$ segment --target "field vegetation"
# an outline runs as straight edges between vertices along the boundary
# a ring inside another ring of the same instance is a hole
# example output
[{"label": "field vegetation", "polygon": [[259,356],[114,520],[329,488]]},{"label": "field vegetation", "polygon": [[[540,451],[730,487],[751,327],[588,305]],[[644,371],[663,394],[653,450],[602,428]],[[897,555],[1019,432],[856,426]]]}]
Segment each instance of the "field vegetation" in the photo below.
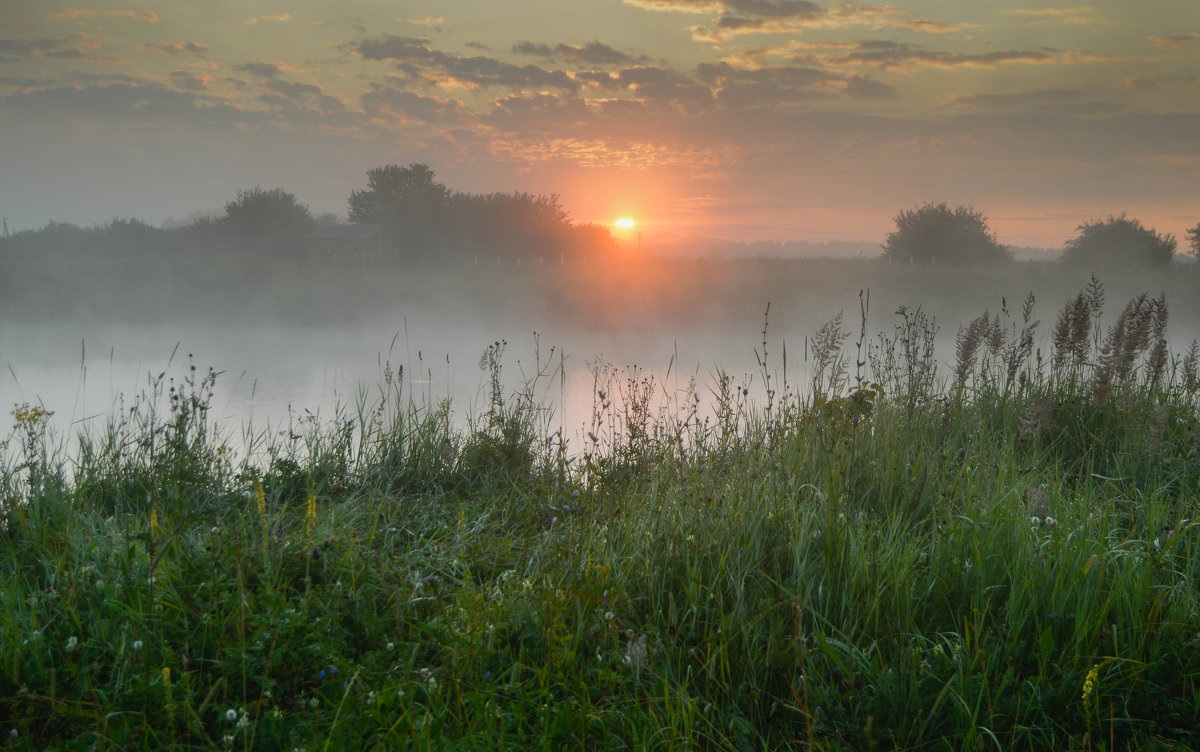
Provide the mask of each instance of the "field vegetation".
[{"label": "field vegetation", "polygon": [[561,362],[540,352],[526,382],[513,387],[504,376],[505,342],[490,346],[478,362],[490,383],[487,404],[461,428],[451,404],[414,400],[398,367],[386,366],[378,393],[326,423],[298,419],[282,433],[232,437],[207,414],[218,374],[194,367],[172,382],[164,377],[66,455],[42,406],[17,405],[0,478],[0,730],[9,749],[820,749],[1191,749],[1200,743],[1200,519],[1200,379],[1197,347],[1168,348],[1166,297],[1141,295],[1111,304],[1094,278],[1039,329],[1034,298],[971,319],[957,330],[951,367],[938,367],[938,324],[923,310],[900,307],[882,334],[869,336],[866,294],[861,328],[837,316],[809,338],[803,378],[781,361],[764,322],[757,374],[671,388],[634,372],[596,371],[594,415],[580,444],[533,395],[561,376]]}]

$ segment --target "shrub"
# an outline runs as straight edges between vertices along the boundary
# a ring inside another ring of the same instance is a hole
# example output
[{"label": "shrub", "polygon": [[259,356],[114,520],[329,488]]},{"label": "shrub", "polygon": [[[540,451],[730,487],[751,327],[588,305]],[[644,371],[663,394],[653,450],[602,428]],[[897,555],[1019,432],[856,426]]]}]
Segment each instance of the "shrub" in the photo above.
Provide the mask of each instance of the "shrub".
[{"label": "shrub", "polygon": [[944,202],[935,204],[931,202],[918,208],[901,211],[894,220],[898,229],[888,235],[883,254],[884,258],[900,262],[915,261],[926,263],[974,264],[1010,261],[1013,253],[998,242],[994,234],[988,227],[984,216],[970,207],[962,206],[952,209]]},{"label": "shrub", "polygon": [[1066,243],[1062,260],[1073,265],[1095,267],[1147,267],[1164,266],[1172,260],[1176,247],[1176,239],[1170,235],[1159,235],[1152,229],[1144,228],[1138,220],[1127,218],[1123,215],[1117,217],[1109,216],[1107,220],[1084,223],[1077,228],[1079,233],[1076,237]]}]

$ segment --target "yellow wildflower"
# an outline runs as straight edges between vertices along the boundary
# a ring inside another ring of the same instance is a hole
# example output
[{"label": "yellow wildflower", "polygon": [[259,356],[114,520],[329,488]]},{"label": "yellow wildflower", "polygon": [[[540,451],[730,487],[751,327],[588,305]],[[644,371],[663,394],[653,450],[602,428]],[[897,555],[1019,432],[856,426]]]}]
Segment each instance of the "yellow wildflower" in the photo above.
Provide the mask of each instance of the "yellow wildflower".
[{"label": "yellow wildflower", "polygon": [[1081,698],[1083,703],[1087,704],[1094,690],[1098,676],[1099,664],[1095,664],[1091,668],[1085,678],[1083,685]]}]

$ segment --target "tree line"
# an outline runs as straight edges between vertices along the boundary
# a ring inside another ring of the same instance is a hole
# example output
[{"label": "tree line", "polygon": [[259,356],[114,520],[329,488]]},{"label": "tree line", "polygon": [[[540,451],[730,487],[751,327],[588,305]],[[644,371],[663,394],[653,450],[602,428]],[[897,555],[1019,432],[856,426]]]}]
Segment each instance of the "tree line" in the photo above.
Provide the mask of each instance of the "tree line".
[{"label": "tree line", "polygon": [[[607,226],[573,222],[557,194],[540,195],[521,192],[466,193],[455,191],[440,183],[430,166],[414,163],[407,166],[387,165],[367,171],[367,188],[352,191],[346,206],[350,224],[378,226],[386,252],[402,261],[425,261],[447,258],[447,254],[501,256],[598,253],[614,251],[617,245]],[[170,229],[156,228],[138,219],[116,218],[105,225],[89,228],[57,222],[0,240],[9,250],[52,250],[67,252],[102,252],[159,251],[165,248],[224,250],[267,258],[285,258],[305,255],[305,239],[318,225],[342,223],[335,214],[317,215],[284,187],[239,189],[216,216],[203,216],[188,224]]]},{"label": "tree line", "polygon": [[[613,251],[617,245],[606,225],[572,222],[557,194],[539,195],[522,192],[462,193],[445,186],[427,164],[413,163],[406,166],[387,165],[368,170],[365,188],[352,191],[346,204],[349,223],[378,227],[384,246],[400,260],[416,262],[474,255],[521,256],[573,255]],[[334,214],[316,216],[290,190],[256,187],[237,191],[221,212],[172,229],[159,229],[137,219],[117,218],[102,226],[87,229],[54,221],[38,230],[20,232],[2,241],[7,250],[104,251],[115,253],[135,251],[157,252],[174,247],[230,250],[267,259],[301,256],[305,251],[305,238],[317,225],[339,222]],[[930,202],[899,212],[882,248],[882,258],[890,262],[957,265],[1011,262],[1013,251],[999,242],[983,214],[972,207]],[[1161,234],[1124,214],[1082,223],[1059,257],[1067,264],[1093,268],[1135,268],[1164,266],[1174,258],[1178,246],[1174,236]],[[1200,222],[1186,233],[1190,253],[1200,257]]]},{"label": "tree line", "polygon": [[[1000,243],[982,213],[969,206],[950,207],[947,203],[929,202],[918,207],[902,210],[895,218],[896,229],[888,235],[883,246],[883,258],[892,262],[934,264],[993,264],[1010,262],[1013,257],[1011,250]],[[1121,215],[1079,224],[1076,236],[1066,242],[1059,260],[1073,266],[1107,269],[1158,267],[1171,263],[1177,248],[1177,242],[1173,235],[1157,233],[1153,228],[1145,228],[1139,220]],[[1190,254],[1200,257],[1200,222],[1187,231]]]}]

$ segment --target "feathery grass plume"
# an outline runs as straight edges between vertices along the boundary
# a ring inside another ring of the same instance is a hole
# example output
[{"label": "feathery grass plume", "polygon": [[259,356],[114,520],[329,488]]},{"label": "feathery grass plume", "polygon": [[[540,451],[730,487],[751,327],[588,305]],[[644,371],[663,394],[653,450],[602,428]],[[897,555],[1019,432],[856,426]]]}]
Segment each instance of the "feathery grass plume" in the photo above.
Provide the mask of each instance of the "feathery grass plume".
[{"label": "feathery grass plume", "polygon": [[835,316],[820,327],[812,339],[812,356],[814,361],[813,378],[814,396],[833,396],[839,392],[846,376],[846,365],[841,355],[841,350],[850,333],[842,330],[843,313],[839,311]]},{"label": "feathery grass plume", "polygon": [[[1040,322],[1032,319],[1036,299],[1031,291],[1027,296],[1022,307],[1022,324],[1019,334],[1014,323],[1013,329],[1014,335],[1004,350],[1004,359],[1006,368],[1005,377],[1005,389],[1010,388],[1021,366],[1027,363],[1032,354],[1034,342],[1034,334]],[[1022,383],[1028,383],[1026,378]]]},{"label": "feathery grass plume", "polygon": [[[987,347],[987,351],[989,355],[996,356],[1000,354],[1006,342],[1006,332],[1001,323],[1000,313],[992,317],[988,324],[986,332],[985,340]],[[1006,302],[1002,297],[1002,311],[1007,319],[1007,309]]]},{"label": "feathery grass plume", "polygon": [[986,311],[981,315],[973,320],[964,329],[961,325],[956,336],[956,354],[955,383],[961,386],[974,370],[979,349],[990,331],[990,314]]},{"label": "feathery grass plume", "polygon": [[1093,397],[1097,403],[1105,402],[1115,385],[1126,385],[1131,381],[1138,356],[1148,347],[1154,316],[1153,306],[1145,292],[1130,301],[1108,332],[1101,348],[1099,362],[1094,372],[1091,386]]},{"label": "feathery grass plume", "polygon": [[1056,373],[1068,367],[1076,367],[1086,362],[1090,355],[1090,346],[1093,308],[1091,300],[1085,292],[1081,292],[1067,304],[1059,314],[1051,336],[1053,345],[1052,366]]},{"label": "feathery grass plume", "polygon": [[1097,320],[1103,309],[1105,293],[1103,284],[1093,272],[1086,287],[1087,298],[1091,311],[1091,316],[1093,320]]},{"label": "feathery grass plume", "polygon": [[1166,332],[1168,317],[1168,309],[1165,294],[1160,292],[1160,296],[1150,301],[1151,320],[1150,345],[1150,350],[1147,357],[1147,386],[1152,389],[1157,387],[1164,373],[1169,355],[1167,347]]}]

